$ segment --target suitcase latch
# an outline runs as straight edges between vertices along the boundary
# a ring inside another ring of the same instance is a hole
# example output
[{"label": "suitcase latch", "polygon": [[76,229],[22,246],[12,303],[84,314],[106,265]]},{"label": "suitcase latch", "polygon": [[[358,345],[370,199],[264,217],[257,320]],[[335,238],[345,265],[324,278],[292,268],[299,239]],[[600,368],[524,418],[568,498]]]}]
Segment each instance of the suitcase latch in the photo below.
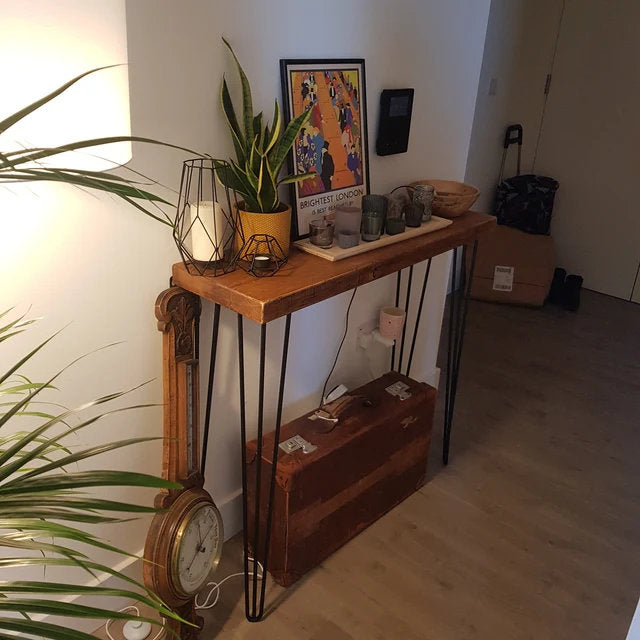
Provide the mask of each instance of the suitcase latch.
[{"label": "suitcase latch", "polygon": [[391,385],[384,390],[391,395],[398,397],[402,401],[408,399],[412,394],[407,391],[410,387],[406,384],[400,381],[399,381]]},{"label": "suitcase latch", "polygon": [[287,440],[280,443],[279,446],[285,453],[291,453],[302,448],[303,453],[307,454],[316,450],[318,447],[307,441],[299,435],[295,435]]}]

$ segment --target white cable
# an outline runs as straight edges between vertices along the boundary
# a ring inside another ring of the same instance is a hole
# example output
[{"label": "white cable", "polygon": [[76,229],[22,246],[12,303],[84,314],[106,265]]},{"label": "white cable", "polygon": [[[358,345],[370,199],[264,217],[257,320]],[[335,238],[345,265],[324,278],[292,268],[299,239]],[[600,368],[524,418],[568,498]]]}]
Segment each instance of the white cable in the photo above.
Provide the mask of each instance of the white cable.
[{"label": "white cable", "polygon": [[[119,610],[119,612],[124,612],[134,610],[136,616],[140,617],[140,611],[137,606],[131,605]],[[116,640],[111,634],[109,630],[109,626],[113,621],[113,619],[107,619],[105,626],[105,632],[109,640]],[[163,616],[162,621],[162,628],[158,632],[151,640],[158,640],[164,631],[164,625],[166,620]]]},{"label": "white cable", "polygon": [[[226,582],[232,578],[237,577],[244,576],[244,572],[238,572],[227,576],[219,582],[212,581],[207,583],[204,587],[211,587],[202,605],[198,603],[198,594],[196,594],[195,601],[195,610],[211,609],[217,604],[221,592],[220,587]],[[258,565],[259,571],[257,575],[259,579],[263,579],[264,571],[262,564],[253,558],[248,558],[248,561]],[[140,611],[137,606],[132,605],[119,610],[119,612],[134,611],[136,616],[140,617]],[[117,640],[110,634],[109,627],[114,619],[107,619],[105,626],[105,632],[109,640]],[[152,640],[157,640],[162,634],[164,630],[164,626],[166,619],[162,616],[162,622],[163,626]],[[209,601],[215,592],[215,599],[210,604]],[[253,576],[254,572],[250,572],[247,576]]]},{"label": "white cable", "polygon": [[[195,609],[197,610],[212,609],[217,603],[221,593],[220,588],[225,582],[234,577],[244,576],[244,572],[240,572],[238,573],[234,573],[227,576],[219,582],[208,582],[206,587],[211,587],[203,603],[199,605],[197,594],[195,600]],[[260,562],[252,558],[248,558],[248,561],[258,565],[259,571],[257,575],[259,579],[262,579],[264,574],[264,569]],[[210,604],[209,601],[215,592],[215,599]],[[253,576],[254,572],[250,572],[247,576]]]}]

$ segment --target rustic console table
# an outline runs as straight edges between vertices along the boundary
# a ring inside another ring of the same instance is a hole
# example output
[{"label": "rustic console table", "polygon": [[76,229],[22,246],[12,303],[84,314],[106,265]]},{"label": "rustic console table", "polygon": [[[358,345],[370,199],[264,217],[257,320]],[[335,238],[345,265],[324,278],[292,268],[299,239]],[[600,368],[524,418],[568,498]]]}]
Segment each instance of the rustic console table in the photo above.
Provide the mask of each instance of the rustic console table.
[{"label": "rustic console table", "polygon": [[[276,464],[267,487],[260,488],[261,472],[267,322],[285,316],[284,338],[279,385],[273,458],[277,457],[283,402],[291,319],[293,312],[396,272],[396,306],[401,305],[402,271],[408,267],[408,278],[403,298],[405,310],[409,309],[414,265],[427,261],[405,372],[409,376],[432,258],[453,249],[453,283],[457,282],[458,249],[462,248],[462,265],[467,263],[467,251],[470,246],[469,274],[462,272],[461,286],[454,288],[450,297],[443,447],[443,461],[448,464],[451,432],[467,312],[467,306],[479,235],[495,226],[495,217],[481,213],[467,212],[446,228],[340,261],[330,262],[292,248],[288,263],[273,277],[254,278],[239,270],[216,278],[190,274],[183,263],[174,264],[172,272],[172,288],[160,295],[156,309],[160,329],[166,334],[163,344],[164,358],[165,436],[173,437],[165,449],[163,465],[186,465],[186,477],[198,446],[198,356],[200,298],[214,303],[211,353],[200,470],[204,477],[208,437],[212,412],[212,394],[215,372],[221,306],[237,313],[240,398],[239,412],[242,453],[245,597],[245,614],[250,621],[259,621],[263,618]],[[260,513],[260,500],[267,500],[267,518],[262,533],[258,517],[253,532],[247,531],[246,430],[245,392],[244,317],[261,325],[260,341],[257,434],[258,438],[256,504],[254,513]],[[390,368],[402,371],[408,317],[398,349],[393,348]],[[253,553],[262,559],[264,579],[259,580],[258,571],[249,569],[249,537],[251,533]],[[181,442],[174,438],[183,424],[188,424],[195,436],[192,442]],[[259,553],[260,541],[264,542],[264,553]]]}]

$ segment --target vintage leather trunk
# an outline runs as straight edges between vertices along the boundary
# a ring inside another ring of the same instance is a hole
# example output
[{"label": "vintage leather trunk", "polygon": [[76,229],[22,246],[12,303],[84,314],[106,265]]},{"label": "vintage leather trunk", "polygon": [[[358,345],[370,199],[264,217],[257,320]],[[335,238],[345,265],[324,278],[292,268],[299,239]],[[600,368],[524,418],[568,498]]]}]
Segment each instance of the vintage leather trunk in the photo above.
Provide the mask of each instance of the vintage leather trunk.
[{"label": "vintage leather trunk", "polygon": [[[351,392],[335,403],[330,414],[340,416],[336,424],[321,419],[309,420],[309,413],[281,427],[280,444],[297,435],[318,448],[306,454],[301,448],[288,454],[279,446],[274,497],[273,520],[268,568],[277,583],[287,587],[424,484],[437,393],[435,389],[394,372],[389,373]],[[274,439],[274,432],[263,437],[260,530],[264,530]],[[257,462],[257,440],[247,443],[247,475],[249,499],[248,528],[250,542],[253,536]],[[399,383],[408,388],[393,396],[386,389]],[[263,537],[256,555],[262,560],[264,541]]]}]

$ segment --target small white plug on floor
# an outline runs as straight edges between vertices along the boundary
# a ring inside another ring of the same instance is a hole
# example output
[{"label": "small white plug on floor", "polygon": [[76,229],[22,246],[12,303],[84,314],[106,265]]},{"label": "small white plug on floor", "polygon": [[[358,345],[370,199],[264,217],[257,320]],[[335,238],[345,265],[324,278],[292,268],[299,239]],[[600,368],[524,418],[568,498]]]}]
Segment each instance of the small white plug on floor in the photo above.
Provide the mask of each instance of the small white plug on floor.
[{"label": "small white plug on floor", "polygon": [[151,632],[151,623],[143,621],[128,620],[123,627],[123,634],[126,640],[145,640]]}]

